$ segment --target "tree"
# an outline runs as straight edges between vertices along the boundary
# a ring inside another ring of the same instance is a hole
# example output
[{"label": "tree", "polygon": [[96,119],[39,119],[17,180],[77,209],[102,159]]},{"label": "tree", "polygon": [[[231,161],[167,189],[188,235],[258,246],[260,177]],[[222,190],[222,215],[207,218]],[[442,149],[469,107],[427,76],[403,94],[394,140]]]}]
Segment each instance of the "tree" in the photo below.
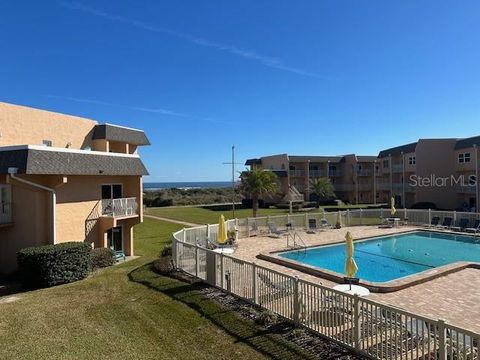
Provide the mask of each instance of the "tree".
[{"label": "tree", "polygon": [[247,195],[250,195],[252,202],[253,217],[256,217],[259,204],[258,205],[258,201],[261,196],[266,196],[275,194],[277,192],[278,184],[278,179],[276,175],[272,171],[266,170],[259,168],[255,168],[249,171],[245,171],[240,174],[241,186],[242,191]]},{"label": "tree", "polygon": [[333,185],[328,178],[319,178],[317,179],[312,179],[310,182],[310,189],[313,194],[317,195],[317,208],[320,204],[320,201],[335,198],[334,188]]}]

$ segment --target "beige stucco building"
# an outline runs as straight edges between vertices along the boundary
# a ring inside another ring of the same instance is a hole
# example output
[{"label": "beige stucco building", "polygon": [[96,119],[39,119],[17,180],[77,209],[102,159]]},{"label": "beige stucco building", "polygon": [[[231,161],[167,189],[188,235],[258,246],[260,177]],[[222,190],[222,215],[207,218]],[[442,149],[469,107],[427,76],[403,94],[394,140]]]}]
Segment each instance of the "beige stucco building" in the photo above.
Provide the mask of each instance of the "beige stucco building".
[{"label": "beige stucco building", "polygon": [[247,160],[246,165],[253,167],[257,166],[273,171],[278,175],[280,182],[279,193],[275,196],[264,200],[275,203],[293,199],[297,201],[307,201],[313,199],[309,187],[311,178],[328,177],[333,185],[338,198],[353,204],[366,203],[386,203],[393,196],[398,207],[410,207],[417,203],[433,203],[437,208],[448,209],[477,210],[479,196],[479,166],[478,145],[480,145],[480,136],[462,139],[420,139],[416,142],[383,150],[376,156],[343,155],[339,156],[295,156],[284,154],[269,156]]},{"label": "beige stucco building", "polygon": [[142,221],[142,177],[147,171],[138,154],[137,147],[150,144],[143,131],[107,124],[100,125],[95,121],[83,118],[4,103],[0,103],[0,273],[8,273],[16,270],[16,253],[24,247],[73,241],[85,241],[96,247],[110,247],[127,255],[133,255],[133,226]]}]

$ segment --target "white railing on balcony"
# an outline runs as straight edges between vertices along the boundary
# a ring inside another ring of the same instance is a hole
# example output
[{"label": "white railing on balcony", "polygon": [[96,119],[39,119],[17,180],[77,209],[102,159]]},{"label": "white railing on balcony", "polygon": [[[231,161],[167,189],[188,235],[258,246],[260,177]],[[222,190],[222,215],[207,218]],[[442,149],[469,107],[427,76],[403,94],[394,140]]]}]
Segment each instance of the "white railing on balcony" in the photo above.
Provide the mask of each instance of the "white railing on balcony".
[{"label": "white railing on balcony", "polygon": [[10,202],[1,202],[0,205],[0,224],[7,224],[12,222],[12,203]]},{"label": "white railing on balcony", "polygon": [[133,197],[129,198],[107,199],[102,199],[102,215],[105,216],[120,217],[133,216],[138,214],[138,207],[137,198]]},{"label": "white railing on balcony", "polygon": [[289,170],[290,176],[297,177],[301,177],[305,176],[305,171],[303,170]]},{"label": "white railing on balcony", "polygon": [[325,177],[327,176],[327,172],[324,170],[310,170],[309,172],[309,176],[312,177]]},{"label": "white railing on balcony", "polygon": [[[246,300],[251,303],[274,312],[300,326],[310,329],[323,336],[334,340],[371,358],[381,360],[418,359],[453,360],[479,360],[480,334],[437,319],[401,309],[375,300],[342,293],[326,286],[305,280],[250,262],[215,252],[206,248],[207,239],[214,240],[218,231],[218,225],[209,225],[184,229],[173,234],[173,258],[177,268],[207,283]],[[336,212],[328,213],[273,216],[231,220],[227,221],[227,229],[237,229],[239,237],[251,236],[251,231],[267,231],[267,223],[273,223],[279,225],[288,223],[307,228],[309,219],[326,219],[333,224],[339,216]],[[433,216],[459,218],[469,215],[472,221],[480,218],[480,214],[423,210],[401,209],[397,215],[403,219],[409,218],[409,224],[429,224]],[[389,216],[389,209],[361,209],[340,212],[341,221],[348,226],[360,225],[367,219],[377,219],[380,223],[382,216]],[[364,223],[373,224],[369,221]]]},{"label": "white railing on balcony", "polygon": [[328,172],[329,177],[338,177],[342,176],[342,172],[339,170],[329,170],[329,174]]}]

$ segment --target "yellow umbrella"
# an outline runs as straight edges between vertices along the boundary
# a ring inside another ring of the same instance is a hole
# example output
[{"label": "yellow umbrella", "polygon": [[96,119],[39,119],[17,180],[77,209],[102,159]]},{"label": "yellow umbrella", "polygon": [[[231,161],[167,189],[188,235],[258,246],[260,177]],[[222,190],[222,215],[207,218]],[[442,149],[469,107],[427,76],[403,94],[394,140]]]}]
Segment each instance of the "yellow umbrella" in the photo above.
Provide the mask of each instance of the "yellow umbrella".
[{"label": "yellow umbrella", "polygon": [[346,239],[346,255],[345,272],[347,277],[349,278],[353,278],[357,272],[358,268],[356,263],[353,257],[354,249],[353,237],[352,236],[350,232],[347,232],[345,239]]},{"label": "yellow umbrella", "polygon": [[219,222],[217,240],[218,244],[223,244],[226,242],[227,238],[227,227],[226,227],[224,215],[222,214],[219,219]]},{"label": "yellow umbrella", "polygon": [[393,196],[391,199],[391,209],[390,207],[391,216],[394,216],[396,212],[395,204],[395,200]]}]

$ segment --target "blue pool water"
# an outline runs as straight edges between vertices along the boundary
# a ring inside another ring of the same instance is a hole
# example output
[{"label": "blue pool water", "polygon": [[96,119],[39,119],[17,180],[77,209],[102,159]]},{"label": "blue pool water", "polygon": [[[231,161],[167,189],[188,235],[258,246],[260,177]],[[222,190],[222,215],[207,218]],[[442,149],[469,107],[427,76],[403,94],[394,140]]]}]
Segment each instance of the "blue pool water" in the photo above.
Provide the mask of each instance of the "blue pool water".
[{"label": "blue pool water", "polygon": [[[375,238],[355,242],[354,257],[359,269],[355,277],[372,282],[384,282],[400,278],[427,270],[459,261],[480,262],[480,240],[472,236],[466,236],[423,231]],[[280,253],[278,256],[316,267],[326,269],[337,273],[344,274],[345,258],[345,244],[340,244]]]}]

